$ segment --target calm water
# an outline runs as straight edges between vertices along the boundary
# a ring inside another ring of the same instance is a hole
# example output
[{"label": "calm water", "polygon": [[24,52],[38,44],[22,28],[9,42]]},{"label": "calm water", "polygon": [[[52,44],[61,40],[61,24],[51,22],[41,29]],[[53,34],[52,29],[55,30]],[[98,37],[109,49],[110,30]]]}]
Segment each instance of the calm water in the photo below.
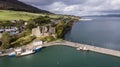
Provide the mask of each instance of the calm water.
[{"label": "calm water", "polygon": [[[40,52],[36,54],[31,55],[22,57],[12,57],[14,58],[4,57],[5,58],[0,57],[0,67],[120,67],[120,58],[106,55],[101,54],[93,52],[86,52],[78,51],[74,48],[63,46],[51,46],[53,47],[49,47],[45,48]],[[66,35],[66,39],[69,40],[82,43],[85,43],[97,46],[120,50],[119,42],[120,38],[120,31],[119,33],[120,27],[120,19],[118,18],[100,18],[102,17],[97,18],[91,17],[94,19],[91,21],[84,21],[74,24],[74,25],[71,32],[70,32]]]},{"label": "calm water", "polygon": [[36,54],[23,57],[9,58],[0,58],[0,67],[119,67],[120,65],[120,58],[109,56],[104,55],[92,52],[86,52],[78,51],[75,49],[70,47],[60,46],[52,46],[54,47],[49,47],[44,49],[39,53]]},{"label": "calm water", "polygon": [[66,37],[67,40],[70,40],[75,42],[88,44],[96,46],[108,48],[118,50],[120,50],[120,17],[87,17],[92,19],[94,20],[88,21],[82,21],[74,24],[71,32],[69,33],[68,34]]}]

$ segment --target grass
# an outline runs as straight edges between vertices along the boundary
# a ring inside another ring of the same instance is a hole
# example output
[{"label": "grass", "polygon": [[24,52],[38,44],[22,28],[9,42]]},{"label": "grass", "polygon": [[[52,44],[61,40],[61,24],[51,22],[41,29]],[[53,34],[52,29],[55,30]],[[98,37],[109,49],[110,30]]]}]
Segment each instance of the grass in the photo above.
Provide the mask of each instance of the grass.
[{"label": "grass", "polygon": [[[34,13],[26,12],[16,11],[4,10],[0,10],[0,21],[13,20],[17,20],[21,19],[27,21],[27,20],[35,18],[39,16],[46,16],[46,14]],[[60,17],[60,15],[50,14],[49,16],[52,18],[56,18]]]},{"label": "grass", "polygon": [[25,45],[29,43],[35,39],[37,37],[33,36],[27,35],[29,36],[22,37],[18,39],[14,42],[10,43],[14,46],[20,46]]},{"label": "grass", "polygon": [[40,15],[38,14],[25,12],[15,11],[4,10],[0,10],[0,19],[1,21],[10,20],[18,20],[19,19],[28,20],[36,17]]}]

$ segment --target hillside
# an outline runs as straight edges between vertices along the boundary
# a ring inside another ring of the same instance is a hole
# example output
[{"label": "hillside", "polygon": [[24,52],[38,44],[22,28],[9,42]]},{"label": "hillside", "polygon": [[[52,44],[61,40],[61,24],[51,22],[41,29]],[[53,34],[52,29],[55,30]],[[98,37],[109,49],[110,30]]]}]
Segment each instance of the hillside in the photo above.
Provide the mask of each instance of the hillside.
[{"label": "hillside", "polygon": [[24,3],[17,0],[0,0],[0,10],[9,10],[22,11],[30,12],[37,13],[50,13],[50,12],[43,10],[37,8],[30,5]]},{"label": "hillside", "polygon": [[63,15],[51,14],[37,13],[25,12],[21,11],[17,11],[5,10],[0,10],[0,21],[14,20],[20,20],[18,19],[26,20],[27,22],[27,20],[35,18],[39,16],[44,16],[49,15],[49,17],[54,18],[60,18],[61,16],[65,16]]},{"label": "hillside", "polygon": [[0,10],[0,21],[13,20],[23,19],[24,20],[28,20],[36,17],[40,15],[38,14],[26,12],[16,11],[2,10]]}]

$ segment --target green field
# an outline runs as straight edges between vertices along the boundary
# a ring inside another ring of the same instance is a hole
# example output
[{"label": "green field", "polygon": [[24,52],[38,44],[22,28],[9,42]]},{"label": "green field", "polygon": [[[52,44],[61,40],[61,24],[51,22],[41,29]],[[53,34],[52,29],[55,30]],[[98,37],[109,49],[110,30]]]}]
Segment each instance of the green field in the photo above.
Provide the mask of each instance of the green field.
[{"label": "green field", "polygon": [[[47,14],[34,13],[26,12],[16,11],[4,10],[0,10],[0,21],[13,20],[17,20],[22,19],[27,21],[27,20],[38,17],[39,16],[45,16]],[[53,18],[57,18],[61,16],[58,15],[52,14],[48,15]]]}]

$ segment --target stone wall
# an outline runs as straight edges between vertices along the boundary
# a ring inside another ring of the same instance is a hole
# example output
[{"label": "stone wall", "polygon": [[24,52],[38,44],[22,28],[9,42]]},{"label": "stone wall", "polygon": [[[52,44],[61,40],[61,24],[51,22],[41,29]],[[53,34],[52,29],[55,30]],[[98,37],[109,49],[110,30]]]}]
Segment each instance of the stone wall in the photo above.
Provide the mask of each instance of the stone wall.
[{"label": "stone wall", "polygon": [[51,27],[51,25],[47,25],[45,26],[38,26],[37,28],[33,28],[32,30],[32,34],[36,36],[36,37],[47,36],[51,35],[56,33],[56,32],[55,28]]}]

